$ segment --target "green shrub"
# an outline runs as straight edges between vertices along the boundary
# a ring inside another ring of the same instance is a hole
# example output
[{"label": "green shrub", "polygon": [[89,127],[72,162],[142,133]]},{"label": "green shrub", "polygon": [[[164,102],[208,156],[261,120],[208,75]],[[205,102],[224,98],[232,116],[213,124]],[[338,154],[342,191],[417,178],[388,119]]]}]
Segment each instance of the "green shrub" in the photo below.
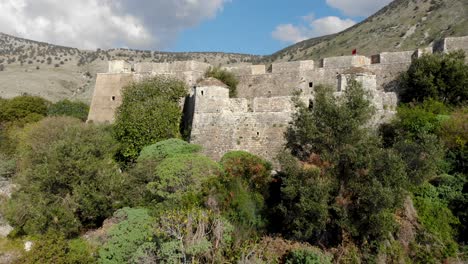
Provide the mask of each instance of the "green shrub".
[{"label": "green shrub", "polygon": [[43,233],[50,229],[57,230],[69,236],[78,234],[82,227],[96,227],[115,210],[126,205],[128,201],[127,197],[128,181],[113,161],[113,153],[117,146],[108,127],[102,126],[86,125],[77,119],[62,117],[47,118],[38,123],[26,126],[19,136],[21,143],[18,150],[18,174],[12,179],[20,188],[13,195],[7,206],[6,216],[10,223],[27,234]]},{"label": "green shrub", "polygon": [[89,106],[86,104],[82,102],[75,101],[75,102],[65,99],[57,102],[49,106],[48,112],[48,116],[68,116],[77,118],[83,121],[86,121],[88,114],[89,110]]},{"label": "green shrub", "polygon": [[323,264],[332,263],[330,259],[320,253],[305,249],[297,249],[299,250],[294,250],[289,253],[285,258],[285,264]]},{"label": "green shrub", "polygon": [[[418,213],[418,219],[424,229],[418,234],[417,241],[419,245],[414,245],[414,251],[417,259],[423,258],[427,260],[433,259],[427,263],[434,262],[434,259],[441,261],[450,256],[454,256],[458,248],[454,238],[456,234],[456,229],[453,228],[461,222],[454,216],[448,207],[447,202],[439,198],[440,196],[438,189],[429,183],[425,183],[416,190],[414,194],[414,203]],[[424,245],[431,249],[429,251],[423,250]]]},{"label": "green shrub", "polygon": [[157,165],[153,173],[154,177],[147,186],[155,200],[161,202],[165,201],[169,203],[182,204],[196,204],[201,202],[201,194],[204,184],[209,180],[220,175],[221,169],[217,163],[204,156],[196,154],[176,154],[178,155],[170,156]]},{"label": "green shrub", "polygon": [[429,134],[438,132],[441,128],[443,121],[449,119],[448,115],[449,111],[443,103],[432,100],[427,100],[422,103],[417,105],[411,104],[406,104],[399,106],[397,114],[397,120],[395,123],[396,127],[407,137],[412,138],[416,138],[422,134]]},{"label": "green shrub", "polygon": [[143,148],[139,156],[138,160],[139,162],[145,160],[149,159],[153,160],[160,161],[170,156],[178,154],[187,154],[196,153],[201,150],[201,146],[190,144],[182,140],[178,139],[167,139],[169,140],[162,141],[157,143]]},{"label": "green shrub", "polygon": [[117,219],[119,222],[110,228],[107,234],[109,238],[99,251],[99,263],[107,264],[118,263],[129,263],[132,259],[137,260],[145,257],[145,254],[156,251],[156,243],[154,240],[153,228],[152,227],[154,220],[149,214],[147,209],[142,209],[124,208],[115,212],[113,218]]},{"label": "green shrub", "polygon": [[233,73],[230,72],[226,70],[222,69],[218,67],[213,67],[215,68],[211,68],[205,73],[205,77],[211,77],[219,80],[228,86],[229,90],[229,97],[236,97],[237,95],[237,86],[239,82]]},{"label": "green shrub", "polygon": [[5,100],[0,101],[0,123],[10,122],[14,122],[23,125],[31,122],[35,122],[46,116],[49,103],[48,101],[42,98],[35,96],[26,96],[19,96],[11,99]]},{"label": "green shrub", "polygon": [[50,232],[42,236],[40,236],[34,243],[31,251],[24,254],[17,262],[19,264],[33,264],[54,263],[73,264],[96,263],[96,261],[92,256],[92,251],[85,241],[78,239],[67,241],[62,234]]},{"label": "green shrub", "polygon": [[468,99],[468,72],[468,65],[465,64],[465,54],[461,51],[445,54],[437,54],[425,55],[413,61],[408,71],[402,75],[401,82],[402,90],[400,94],[402,102],[409,102],[413,101],[422,102],[426,99],[433,99],[441,101],[447,104],[453,105],[464,104]]},{"label": "green shrub", "polygon": [[179,127],[182,115],[179,102],[187,93],[187,89],[185,83],[176,79],[158,76],[154,78],[131,84],[123,88],[123,101],[116,113],[116,121],[114,127],[114,133],[116,138],[122,145],[120,152],[121,157],[125,161],[135,161],[143,147],[153,144],[166,139],[180,137]]}]

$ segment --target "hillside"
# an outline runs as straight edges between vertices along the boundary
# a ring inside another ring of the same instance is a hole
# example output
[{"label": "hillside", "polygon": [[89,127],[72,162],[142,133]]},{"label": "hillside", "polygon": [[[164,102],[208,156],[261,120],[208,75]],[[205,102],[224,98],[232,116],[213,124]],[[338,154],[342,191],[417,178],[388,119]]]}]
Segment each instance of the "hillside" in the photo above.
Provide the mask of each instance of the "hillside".
[{"label": "hillside", "polygon": [[42,96],[53,101],[65,98],[73,98],[87,102],[91,99],[96,73],[107,71],[108,60],[123,59],[132,62],[165,62],[187,60],[194,60],[217,65],[248,63],[270,63],[276,61],[288,61],[320,58],[350,54],[355,47],[361,55],[370,55],[385,51],[409,50],[430,45],[435,40],[449,36],[468,36],[468,0],[396,0],[364,21],[340,33],[307,40],[296,44],[268,56],[262,56],[213,52],[177,53],[118,49],[87,51],[28,40],[0,33],[0,97],[11,97],[25,93]]},{"label": "hillside", "polygon": [[252,55],[223,53],[217,52],[196,52],[178,53],[121,49],[100,50],[92,51],[82,50],[29,40],[0,33],[0,97],[11,97],[26,93],[34,95],[38,95],[53,101],[65,98],[71,98],[89,102],[91,98],[97,72],[107,72],[108,61],[121,59],[133,62],[165,62],[189,60],[194,60],[217,65],[248,63],[258,61],[263,57]]},{"label": "hillside", "polygon": [[450,36],[468,36],[468,1],[464,0],[395,0],[372,16],[360,23],[340,33],[322,37],[309,39],[286,48],[268,57],[269,61],[285,61],[313,59],[350,54],[356,48],[361,55],[372,55],[384,51],[394,51],[409,50],[429,45],[435,40]]}]

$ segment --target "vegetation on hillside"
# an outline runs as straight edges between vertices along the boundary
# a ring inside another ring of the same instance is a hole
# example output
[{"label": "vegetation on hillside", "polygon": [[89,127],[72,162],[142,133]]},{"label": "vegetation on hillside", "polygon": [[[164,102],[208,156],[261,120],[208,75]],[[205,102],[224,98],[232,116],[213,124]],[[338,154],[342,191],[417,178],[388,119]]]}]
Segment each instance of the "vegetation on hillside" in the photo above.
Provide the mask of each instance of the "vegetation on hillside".
[{"label": "vegetation on hillside", "polygon": [[[401,103],[393,121],[375,130],[368,125],[374,109],[361,83],[351,80],[342,96],[337,98],[329,87],[317,85],[312,108],[295,99],[297,110],[286,132],[287,146],[278,158],[281,169],[272,174],[272,165],[260,157],[243,151],[227,152],[219,162],[202,155],[201,147],[176,139],[180,122],[179,97],[185,93],[184,86],[176,80],[154,79],[128,88],[124,94],[124,105],[119,111],[118,122],[114,125],[86,124],[74,117],[47,116],[51,104],[39,98],[27,97],[0,101],[2,109],[1,123],[0,174],[14,181],[17,189],[9,200],[2,204],[1,211],[15,228],[8,241],[28,238],[34,242],[32,250],[19,257],[18,263],[399,263],[442,263],[454,260],[466,261],[466,246],[468,189],[467,150],[468,135],[466,124],[468,112],[463,88],[455,89],[449,97],[444,95],[459,74],[419,74],[419,69],[427,69],[428,73],[444,72],[445,60],[438,57],[424,57],[415,61],[411,67],[423,82],[418,82],[402,77],[406,103]],[[454,73],[460,66],[461,56],[446,55]],[[145,114],[141,107],[156,104],[152,116]],[[419,83],[432,83],[434,94],[422,88]],[[130,158],[123,164],[119,162],[124,149]]]}]

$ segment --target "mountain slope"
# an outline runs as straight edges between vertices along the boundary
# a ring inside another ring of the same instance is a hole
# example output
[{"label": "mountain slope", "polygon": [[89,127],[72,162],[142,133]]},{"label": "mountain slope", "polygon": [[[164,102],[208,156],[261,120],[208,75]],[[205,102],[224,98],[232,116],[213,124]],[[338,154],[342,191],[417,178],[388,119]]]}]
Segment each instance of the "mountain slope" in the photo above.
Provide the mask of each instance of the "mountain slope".
[{"label": "mountain slope", "polygon": [[233,64],[258,62],[263,57],[254,55],[213,52],[189,52],[179,53],[117,49],[89,51],[49,44],[20,38],[0,33],[0,97],[11,97],[27,93],[41,96],[53,101],[65,98],[72,98],[84,101],[90,102],[97,72],[107,72],[108,61],[121,59],[133,62],[166,62],[188,60],[194,60],[215,65]]},{"label": "mountain slope", "polygon": [[348,55],[355,47],[361,55],[372,55],[384,51],[394,51],[409,50],[428,45],[435,40],[450,36],[468,36],[468,0],[395,0],[372,16],[360,23],[342,32],[327,36],[306,40],[279,51],[269,57],[269,61],[285,61],[309,59],[316,59],[333,56]]}]

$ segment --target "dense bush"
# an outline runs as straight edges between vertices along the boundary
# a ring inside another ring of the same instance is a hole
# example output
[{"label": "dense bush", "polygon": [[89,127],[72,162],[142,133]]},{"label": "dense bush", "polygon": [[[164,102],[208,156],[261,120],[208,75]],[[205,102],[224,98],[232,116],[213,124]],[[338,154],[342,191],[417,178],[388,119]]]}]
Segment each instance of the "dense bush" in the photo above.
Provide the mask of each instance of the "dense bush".
[{"label": "dense bush", "polygon": [[15,122],[19,124],[24,124],[37,121],[41,119],[47,115],[47,110],[50,103],[46,100],[40,97],[32,96],[19,96],[11,99],[5,100],[2,99],[0,102],[0,124],[8,122]]},{"label": "dense bush", "polygon": [[271,180],[271,164],[259,157],[244,151],[232,151],[225,154],[222,158],[220,162],[224,169],[227,174],[231,177],[237,178],[241,178],[248,181],[251,189],[258,192],[262,192],[266,191]]},{"label": "dense bush", "polygon": [[31,251],[24,254],[21,258],[15,262],[19,264],[35,264],[52,263],[71,264],[96,263],[95,259],[92,256],[92,251],[85,241],[78,239],[69,241],[65,240],[64,236],[58,233],[48,232],[48,233],[38,238],[34,243]]},{"label": "dense bush", "polygon": [[237,96],[237,86],[239,82],[233,73],[230,72],[226,70],[222,69],[218,67],[213,67],[215,68],[211,68],[205,73],[205,77],[210,77],[215,78],[219,80],[228,86],[229,90],[229,95],[231,98]]},{"label": "dense bush", "polygon": [[114,129],[116,138],[122,145],[120,154],[124,160],[129,161],[135,160],[138,156],[143,147],[150,145],[168,138],[180,137],[179,131],[179,126],[182,115],[179,103],[180,99],[186,95],[187,91],[185,83],[176,79],[158,76],[154,78],[131,84],[123,88],[123,101],[121,106],[117,109]]},{"label": "dense bush", "polygon": [[285,258],[285,264],[328,264],[326,263],[332,264],[331,260],[316,252],[310,250],[304,249],[298,249],[300,250],[295,250],[290,252]]},{"label": "dense bush", "polygon": [[468,65],[465,64],[465,54],[461,51],[445,54],[441,54],[425,55],[413,61],[408,71],[402,75],[401,82],[401,90],[400,97],[403,102],[409,102],[413,101],[422,102],[426,99],[434,99],[449,104],[454,105],[465,104],[468,99]]},{"label": "dense bush", "polygon": [[65,99],[57,102],[49,106],[48,112],[48,116],[68,116],[77,118],[83,121],[86,121],[88,114],[89,110],[89,106],[86,104],[82,102],[75,101],[75,102],[68,100]]},{"label": "dense bush", "polygon": [[[140,209],[124,208],[115,212],[113,218],[120,221],[110,228],[106,235],[109,237],[107,241],[99,251],[99,263],[107,264],[132,263],[143,263],[137,260],[147,258],[148,258],[151,251],[156,252],[156,247],[152,227],[154,220],[149,214],[147,209]],[[142,262],[146,264],[150,262]]]},{"label": "dense bush", "polygon": [[205,156],[194,154],[178,154],[167,158],[157,165],[153,173],[153,179],[147,184],[147,188],[152,195],[154,201],[167,203],[173,205],[189,205],[198,204],[202,202],[201,192],[205,183],[221,174],[221,169],[218,164]]},{"label": "dense bush", "polygon": [[43,233],[50,229],[59,231],[68,236],[76,234],[84,227],[96,227],[116,209],[123,206],[127,203],[126,197],[127,181],[112,159],[116,144],[108,127],[87,125],[76,119],[61,117],[57,118],[48,118],[38,123],[26,126],[19,136],[21,142],[18,152],[18,172],[13,181],[21,187],[14,193],[6,208],[6,216],[10,223],[14,225],[18,232],[29,234]]},{"label": "dense bush", "polygon": [[169,140],[162,141],[157,143],[143,148],[138,158],[139,162],[147,160],[161,161],[166,158],[178,154],[187,154],[196,153],[201,150],[201,146],[190,144],[182,140],[178,139],[167,139]]}]

